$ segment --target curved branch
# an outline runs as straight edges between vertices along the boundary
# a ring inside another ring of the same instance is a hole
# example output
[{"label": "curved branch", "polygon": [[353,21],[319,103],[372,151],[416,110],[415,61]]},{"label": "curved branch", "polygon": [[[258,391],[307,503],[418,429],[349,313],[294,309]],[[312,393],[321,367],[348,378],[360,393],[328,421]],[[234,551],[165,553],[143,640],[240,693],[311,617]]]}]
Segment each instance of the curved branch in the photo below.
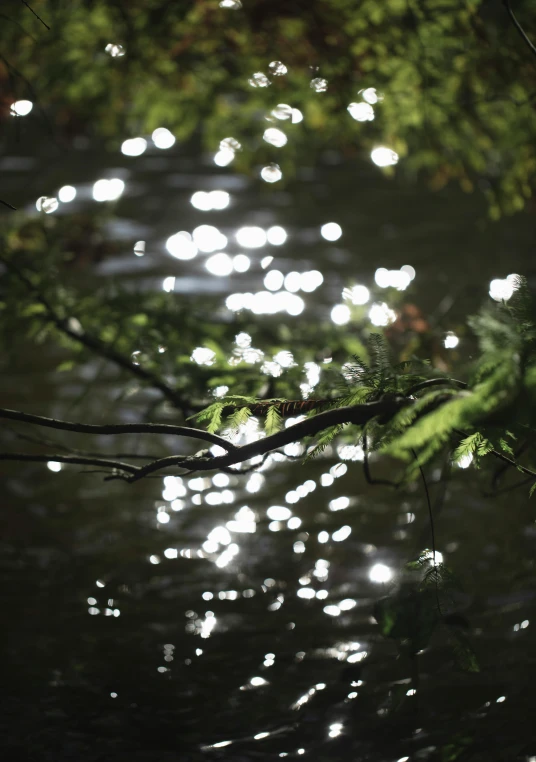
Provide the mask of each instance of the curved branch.
[{"label": "curved branch", "polygon": [[532,53],[536,56],[536,48],[528,37],[520,23],[518,21],[512,10],[509,0],[503,0],[503,3],[505,6],[509,15],[518,31],[530,49]]},{"label": "curved branch", "polygon": [[427,388],[431,386],[454,384],[462,388],[467,388],[467,383],[451,378],[432,378],[415,384],[406,391],[406,396],[410,396],[419,391]]},{"label": "curved branch", "polygon": [[63,430],[81,433],[112,435],[125,433],[138,434],[167,434],[187,437],[206,441],[212,444],[220,446],[229,451],[234,451],[240,448],[221,437],[203,430],[187,427],[168,424],[145,423],[139,424],[109,424],[101,425],[64,421],[26,413],[19,411],[0,408],[0,418],[20,421],[58,430]]},{"label": "curved branch", "polygon": [[384,399],[379,401],[329,410],[308,418],[272,435],[236,448],[233,452],[220,456],[205,458],[178,456],[170,456],[159,459],[139,468],[132,477],[128,477],[128,481],[136,481],[150,474],[170,466],[175,466],[197,470],[213,470],[228,467],[282,447],[295,441],[312,436],[325,429],[338,424],[349,423],[361,425],[378,416],[385,422],[407,404],[408,400],[400,397],[395,399]]},{"label": "curved branch", "polygon": [[127,357],[106,344],[105,342],[83,330],[73,330],[69,325],[69,320],[61,317],[43,293],[31,281],[26,275],[7,258],[0,254],[0,261],[24,284],[28,291],[32,292],[37,300],[44,308],[46,313],[45,318],[48,322],[53,323],[59,331],[71,339],[148,383],[160,391],[165,398],[181,411],[186,418],[189,411],[184,400],[158,376],[140,365],[136,365]]}]

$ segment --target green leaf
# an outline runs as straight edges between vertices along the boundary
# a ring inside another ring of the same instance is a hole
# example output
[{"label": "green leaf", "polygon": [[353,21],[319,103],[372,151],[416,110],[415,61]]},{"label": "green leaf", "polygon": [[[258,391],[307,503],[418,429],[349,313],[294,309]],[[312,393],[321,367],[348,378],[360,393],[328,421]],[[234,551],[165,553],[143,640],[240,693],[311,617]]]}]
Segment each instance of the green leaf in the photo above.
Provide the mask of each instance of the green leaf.
[{"label": "green leaf", "polygon": [[46,313],[46,309],[44,305],[40,303],[33,303],[28,305],[22,309],[21,314],[20,312],[21,317],[29,317]]},{"label": "green leaf", "polygon": [[276,403],[269,408],[266,414],[265,423],[265,431],[268,436],[275,433],[280,430],[282,423],[282,419],[281,415],[279,411],[279,403]]},{"label": "green leaf", "polygon": [[56,369],[57,372],[63,372],[70,371],[75,365],[75,364],[74,360],[68,360],[59,364]]}]

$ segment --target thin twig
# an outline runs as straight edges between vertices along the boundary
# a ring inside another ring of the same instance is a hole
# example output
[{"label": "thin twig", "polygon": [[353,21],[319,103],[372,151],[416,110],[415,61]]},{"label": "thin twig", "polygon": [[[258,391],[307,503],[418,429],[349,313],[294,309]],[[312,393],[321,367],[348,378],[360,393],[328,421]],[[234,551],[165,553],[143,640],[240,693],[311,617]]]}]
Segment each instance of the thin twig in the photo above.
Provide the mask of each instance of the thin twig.
[{"label": "thin twig", "polygon": [[536,56],[536,48],[528,37],[520,23],[518,21],[512,10],[509,0],[503,0],[503,4],[504,4],[514,24],[522,37],[530,49],[532,53]]},{"label": "thin twig", "polygon": [[138,469],[137,467],[120,461],[111,460],[103,458],[85,457],[75,455],[55,454],[38,454],[16,453],[0,453],[0,461],[35,462],[56,462],[72,464],[101,466],[114,469],[118,469],[135,476]]},{"label": "thin twig", "polygon": [[[533,471],[519,464],[515,461],[509,458],[502,453],[494,449],[487,451],[491,454],[505,462],[514,467],[521,472],[531,476],[536,479],[536,472]],[[470,435],[460,430],[453,429],[454,432],[463,438],[466,438]]]},{"label": "thin twig", "polygon": [[27,7],[38,20],[50,31],[51,28],[44,21],[31,7],[26,1],[27,0],[22,0],[23,4]]},{"label": "thin twig", "polygon": [[186,418],[189,412],[185,403],[176,392],[171,389],[164,381],[155,374],[139,365],[135,365],[130,359],[113,349],[100,339],[95,337],[83,330],[74,330],[69,327],[69,320],[60,317],[45,295],[31,281],[23,272],[8,259],[0,254],[0,260],[14,273],[30,292],[34,293],[37,300],[45,308],[47,320],[55,325],[58,330],[76,342],[95,352],[125,370],[149,383],[156,388],[176,407],[180,409]]},{"label": "thin twig", "polygon": [[467,388],[467,383],[456,379],[450,378],[433,378],[418,383],[411,387],[405,392],[406,396],[411,396],[422,389],[427,388],[431,386],[442,385],[454,384],[462,388]]},{"label": "thin twig", "polygon": [[12,210],[16,211],[16,208],[7,202],[6,202],[1,199],[0,198],[0,203]]},{"label": "thin twig", "polygon": [[[435,587],[436,601],[439,615],[442,616],[442,612],[439,594],[438,580],[436,556],[436,550],[435,533],[434,520],[430,496],[426,479],[422,466],[419,463],[418,466],[422,479],[425,491],[430,523],[433,560],[433,564],[435,572],[434,579],[435,577]],[[412,448],[412,452],[416,461],[418,462],[418,457],[416,452]]]},{"label": "thin twig", "polygon": [[363,468],[366,480],[369,485],[380,485],[391,486],[397,488],[402,484],[388,480],[373,478],[370,471],[368,456],[367,435],[364,427],[362,436],[364,457],[363,464]]}]

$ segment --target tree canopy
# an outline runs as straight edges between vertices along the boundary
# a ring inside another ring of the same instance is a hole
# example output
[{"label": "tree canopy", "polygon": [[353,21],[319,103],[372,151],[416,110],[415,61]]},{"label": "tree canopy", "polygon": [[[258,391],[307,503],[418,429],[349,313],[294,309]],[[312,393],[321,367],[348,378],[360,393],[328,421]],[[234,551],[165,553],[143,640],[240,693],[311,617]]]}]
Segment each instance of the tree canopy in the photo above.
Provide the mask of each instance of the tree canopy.
[{"label": "tree canopy", "polygon": [[60,130],[64,137],[87,133],[105,137],[113,144],[166,127],[182,142],[196,133],[208,151],[220,152],[222,163],[232,161],[237,170],[258,173],[264,166],[267,183],[291,178],[302,160],[313,161],[326,150],[342,151],[347,156],[367,155],[382,147],[372,158],[387,171],[400,159],[397,170],[407,176],[424,175],[435,189],[454,179],[466,190],[486,193],[492,217],[522,209],[531,196],[536,168],[533,137],[535,130],[536,52],[524,29],[535,28],[534,4],[528,0],[515,4],[515,14],[510,2],[442,0],[362,0],[295,0],[291,2],[220,0],[172,2],[152,0],[67,3],[53,0],[34,4],[39,19],[22,3],[11,3],[2,24],[0,71],[4,92],[3,121],[9,120],[11,103],[25,98],[37,102],[36,117]]}]

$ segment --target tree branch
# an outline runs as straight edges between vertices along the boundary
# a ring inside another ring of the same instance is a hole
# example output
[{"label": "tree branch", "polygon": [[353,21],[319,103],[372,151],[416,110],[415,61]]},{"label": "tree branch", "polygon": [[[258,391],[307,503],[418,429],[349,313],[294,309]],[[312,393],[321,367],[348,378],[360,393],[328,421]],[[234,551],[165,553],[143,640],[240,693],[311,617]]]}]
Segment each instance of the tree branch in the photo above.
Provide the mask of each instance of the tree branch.
[{"label": "tree branch", "polygon": [[58,454],[37,454],[15,453],[0,453],[0,461],[37,462],[47,462],[51,461],[64,463],[84,465],[94,465],[121,470],[134,476],[139,469],[135,466],[118,461],[101,458],[72,455]]},{"label": "tree branch", "polygon": [[20,421],[58,430],[63,430],[81,433],[112,435],[125,433],[138,434],[166,434],[187,437],[206,441],[214,445],[218,445],[229,451],[235,451],[239,448],[222,437],[199,429],[169,424],[146,423],[136,424],[112,424],[98,425],[64,421],[26,413],[19,411],[0,408],[0,418]]},{"label": "tree branch", "polygon": [[505,6],[509,15],[518,31],[533,54],[536,56],[536,48],[528,37],[520,23],[518,21],[512,10],[509,0],[503,0],[503,3]]},{"label": "tree branch", "polygon": [[148,383],[162,393],[164,397],[183,413],[185,419],[190,412],[184,400],[174,391],[157,375],[139,365],[134,364],[130,359],[109,346],[100,339],[88,333],[84,330],[75,330],[69,326],[69,319],[61,318],[44,294],[31,281],[26,275],[7,258],[0,254],[0,260],[9,270],[13,272],[44,308],[46,312],[46,319],[55,325],[58,330],[73,340]]}]

